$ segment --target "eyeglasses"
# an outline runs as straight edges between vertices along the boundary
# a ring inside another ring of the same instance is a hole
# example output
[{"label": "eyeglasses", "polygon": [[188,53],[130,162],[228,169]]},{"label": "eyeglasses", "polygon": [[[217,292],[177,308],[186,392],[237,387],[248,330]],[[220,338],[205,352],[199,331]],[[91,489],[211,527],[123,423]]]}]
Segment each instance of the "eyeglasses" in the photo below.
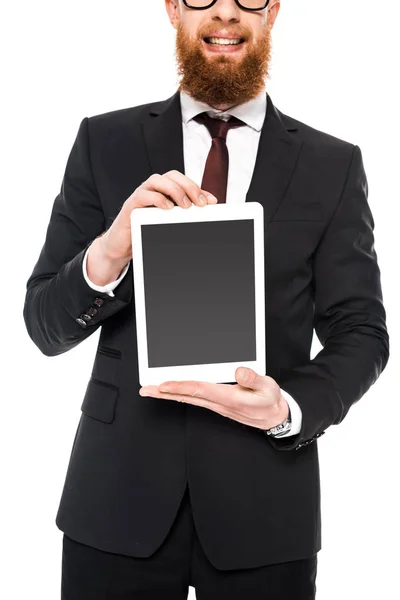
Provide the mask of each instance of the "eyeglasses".
[{"label": "eyeglasses", "polygon": [[[241,0],[239,3],[239,0],[235,0],[236,3],[241,9],[251,11],[259,11],[265,9],[269,3],[269,0],[264,1],[260,0]],[[213,6],[218,0],[183,0],[184,4],[191,9],[202,10],[207,9]]]}]

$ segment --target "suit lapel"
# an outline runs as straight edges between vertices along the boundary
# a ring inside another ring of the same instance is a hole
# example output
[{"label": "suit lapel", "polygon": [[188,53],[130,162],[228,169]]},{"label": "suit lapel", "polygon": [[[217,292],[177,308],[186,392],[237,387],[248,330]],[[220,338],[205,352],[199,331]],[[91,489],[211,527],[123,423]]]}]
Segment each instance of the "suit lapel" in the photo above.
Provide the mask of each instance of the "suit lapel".
[{"label": "suit lapel", "polygon": [[165,101],[159,103],[157,108],[153,107],[150,111],[147,119],[143,124],[143,132],[151,167],[152,173],[156,173],[163,174],[170,170],[177,170],[184,174],[183,136],[180,97],[179,90],[172,97]]},{"label": "suit lapel", "polygon": [[[281,201],[288,186],[298,158],[302,143],[288,132],[296,131],[296,127],[285,126],[283,117],[273,104],[267,93],[267,105],[266,116],[262,127],[256,161],[252,178],[246,197],[246,202],[260,202],[264,208],[265,224],[271,220]],[[172,97],[152,107],[147,118],[143,124],[143,132],[152,172],[161,174],[174,169],[184,173],[183,139],[180,95],[178,90]]]},{"label": "suit lapel", "polygon": [[286,128],[279,113],[273,104],[271,98],[267,94],[267,105],[266,116],[262,127],[254,170],[250,185],[246,197],[246,202],[260,202],[264,208],[265,223],[269,222],[278,208],[287,188],[295,168],[302,144],[295,136],[289,134],[288,131],[297,131],[295,127]]}]

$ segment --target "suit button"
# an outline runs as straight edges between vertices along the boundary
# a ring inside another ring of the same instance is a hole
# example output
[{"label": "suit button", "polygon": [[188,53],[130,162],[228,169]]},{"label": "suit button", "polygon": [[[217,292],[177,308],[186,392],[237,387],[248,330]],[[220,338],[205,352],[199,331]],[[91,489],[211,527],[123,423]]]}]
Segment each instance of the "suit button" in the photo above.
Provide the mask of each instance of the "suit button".
[{"label": "suit button", "polygon": [[94,303],[98,308],[99,306],[99,308],[103,306],[104,302],[105,302],[104,299],[97,297],[96,299],[95,297]]},{"label": "suit button", "polygon": [[91,316],[85,313],[83,313],[80,317],[86,321],[90,321],[92,318]]},{"label": "suit button", "polygon": [[79,318],[78,319],[77,317],[76,322],[79,324],[83,327],[86,328],[87,324],[86,323],[83,319]]},{"label": "suit button", "polygon": [[92,307],[87,308],[86,313],[91,316],[95,316],[97,314],[98,310],[99,309],[95,309],[97,308],[90,306]]}]

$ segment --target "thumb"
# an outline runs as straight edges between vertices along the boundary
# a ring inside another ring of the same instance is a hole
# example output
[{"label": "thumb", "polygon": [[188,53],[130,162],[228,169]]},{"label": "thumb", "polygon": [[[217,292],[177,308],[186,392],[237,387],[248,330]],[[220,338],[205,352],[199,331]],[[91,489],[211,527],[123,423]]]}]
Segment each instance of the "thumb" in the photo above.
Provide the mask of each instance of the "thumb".
[{"label": "thumb", "polygon": [[251,368],[239,367],[235,372],[236,381],[241,385],[248,388],[259,391],[264,390],[271,389],[271,387],[279,387],[275,381],[271,377],[267,376],[263,376],[259,374],[252,369]]},{"label": "thumb", "polygon": [[238,383],[246,387],[252,388],[254,389],[260,385],[261,381],[260,382],[261,377],[251,368],[239,367],[241,368],[236,369],[235,376]]}]

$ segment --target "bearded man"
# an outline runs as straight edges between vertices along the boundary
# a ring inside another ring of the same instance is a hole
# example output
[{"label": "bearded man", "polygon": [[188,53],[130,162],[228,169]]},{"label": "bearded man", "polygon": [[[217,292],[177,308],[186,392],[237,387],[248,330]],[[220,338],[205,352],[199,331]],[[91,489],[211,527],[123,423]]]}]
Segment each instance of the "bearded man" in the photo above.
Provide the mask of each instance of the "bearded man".
[{"label": "bearded man", "polygon": [[[273,103],[264,86],[270,68],[271,31],[281,6],[278,0],[164,0],[170,21],[176,31],[176,54],[180,79],[179,88],[170,99],[84,118],[68,159],[60,194],[56,197],[43,248],[27,284],[24,318],[31,339],[47,357],[71,350],[100,328],[99,343],[83,403],[56,521],[63,533],[62,600],[186,599],[192,586],[198,600],[312,600],[316,594],[317,554],[321,547],[320,483],[317,441],[331,426],[341,424],[352,405],[363,396],[388,364],[389,342],[373,233],[374,222],[367,200],[367,184],[360,148],[284,115]],[[237,369],[235,385],[193,381],[169,381],[162,385],[140,388],[137,357],[130,218],[133,209],[153,206],[167,210],[220,203],[253,202],[262,203],[267,231],[265,251],[267,376],[250,369]],[[310,361],[310,349],[314,327],[323,349]]]}]

